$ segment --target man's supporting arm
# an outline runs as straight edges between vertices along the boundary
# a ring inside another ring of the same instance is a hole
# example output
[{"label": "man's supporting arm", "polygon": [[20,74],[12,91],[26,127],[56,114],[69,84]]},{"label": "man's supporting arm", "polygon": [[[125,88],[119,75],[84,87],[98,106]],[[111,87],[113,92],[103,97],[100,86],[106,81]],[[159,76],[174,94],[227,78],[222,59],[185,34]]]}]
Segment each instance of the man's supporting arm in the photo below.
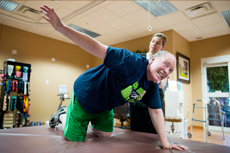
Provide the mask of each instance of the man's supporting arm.
[{"label": "man's supporting arm", "polygon": [[169,143],[167,139],[165,127],[163,114],[162,109],[154,109],[148,108],[151,119],[154,126],[157,132],[161,142],[163,150],[164,149],[172,149],[183,150],[187,150],[187,148],[181,145],[171,144]]}]

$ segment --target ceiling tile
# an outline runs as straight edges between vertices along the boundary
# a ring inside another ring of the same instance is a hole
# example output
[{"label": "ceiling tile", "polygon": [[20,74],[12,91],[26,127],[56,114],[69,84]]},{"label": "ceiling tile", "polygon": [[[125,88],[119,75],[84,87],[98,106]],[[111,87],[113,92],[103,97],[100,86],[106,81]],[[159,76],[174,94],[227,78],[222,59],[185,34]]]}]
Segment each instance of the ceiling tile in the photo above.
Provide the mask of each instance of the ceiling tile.
[{"label": "ceiling tile", "polygon": [[161,28],[166,27],[164,24],[157,20],[150,20],[152,21],[148,21],[144,23],[138,25],[138,27],[139,27],[145,30],[148,29],[149,26],[153,27],[152,28],[152,30]]},{"label": "ceiling tile", "polygon": [[128,40],[135,39],[133,37],[118,31],[117,31],[104,35],[110,38],[114,39],[120,42],[127,41]]},{"label": "ceiling tile", "polygon": [[[96,11],[97,10],[101,9],[102,8],[98,5],[97,5],[93,7],[92,7],[89,9],[83,12],[82,15],[87,15]],[[80,13],[80,15],[81,15],[81,14]]]},{"label": "ceiling tile", "polygon": [[151,20],[155,19],[157,17],[153,16],[150,12],[149,14],[146,10],[140,10],[136,11],[123,17],[123,19],[124,19],[134,24],[138,24]]},{"label": "ceiling tile", "polygon": [[2,22],[7,21],[5,19],[1,18],[0,19],[0,23],[4,23]]},{"label": "ceiling tile", "polygon": [[12,14],[11,17],[13,17],[22,21],[26,21],[34,23],[36,23],[36,21],[22,16],[16,14]]},{"label": "ceiling tile", "polygon": [[209,37],[217,37],[218,36],[230,34],[230,31],[228,30],[225,30],[221,31],[215,32],[207,34],[205,34]]},{"label": "ceiling tile", "polygon": [[[9,15],[9,16],[13,14],[14,13],[3,9],[0,9],[0,13],[6,14],[4,15]],[[1,15],[2,14],[0,14],[0,15]]]},{"label": "ceiling tile", "polygon": [[25,24],[19,23],[14,21],[8,20],[7,20],[3,23],[6,25],[16,28],[23,30],[25,30],[29,28],[31,26],[29,26]]},{"label": "ceiling tile", "polygon": [[207,1],[202,1],[198,0],[194,1],[189,1],[185,0],[187,1],[171,1],[169,2],[179,10],[184,10],[191,7],[201,4]]},{"label": "ceiling tile", "polygon": [[113,3],[113,1],[104,1],[98,5],[100,5],[100,7],[104,7],[109,4]]},{"label": "ceiling tile", "polygon": [[134,27],[131,27],[121,30],[120,31],[131,36],[135,38],[138,38],[146,36],[152,34],[146,29],[147,30],[143,30],[143,29],[136,26],[132,26]]},{"label": "ceiling tile", "polygon": [[117,30],[115,30],[115,29],[104,24],[100,25],[91,29],[92,31],[98,33],[102,35],[109,33],[111,33]]},{"label": "ceiling tile", "polygon": [[[176,31],[186,39],[190,41],[197,41],[196,37],[202,36],[204,39],[208,37],[214,37],[222,35],[229,34],[230,30],[222,19],[220,12],[225,10],[230,9],[230,1],[226,0],[214,1],[210,1],[212,7],[219,12],[203,16],[198,18],[190,19],[186,16],[182,10],[198,5],[207,1],[194,0],[186,1],[168,1],[179,10],[177,11],[158,18],[151,15],[149,20],[149,15],[147,11],[142,8],[133,1],[125,1],[111,0],[100,1],[99,4],[81,13],[78,10],[83,7],[93,2],[93,1],[84,0],[80,1],[76,0],[68,1],[69,0],[43,1],[29,0],[27,1],[17,1],[20,3],[39,10],[41,6],[45,3],[49,6],[53,7],[59,16],[63,18],[76,11],[76,16],[64,22],[67,25],[71,23],[103,35],[98,38],[102,43],[109,45],[130,40],[147,35],[151,35],[158,32],[161,32],[172,29]],[[50,37],[73,44],[73,42],[59,33],[53,33],[55,31],[46,20],[42,19],[38,22],[40,23],[50,25],[47,27],[36,27],[18,23],[8,20],[3,16],[8,15],[18,19],[33,22],[32,20],[16,15],[11,12],[1,9],[0,10],[0,24],[5,24],[17,28],[31,32],[49,37],[50,32],[51,33]],[[147,31],[149,24],[152,28],[152,31]]]},{"label": "ceiling tile", "polygon": [[222,0],[223,1],[212,1],[212,2],[214,5],[216,9],[216,10],[220,11],[224,11],[230,9],[230,1],[226,1]]},{"label": "ceiling tile", "polygon": [[88,29],[89,31],[89,29],[97,26],[101,24],[100,23],[90,18],[86,17],[81,17],[83,18],[78,19],[72,23],[82,28]]},{"label": "ceiling tile", "polygon": [[187,38],[190,37],[200,37],[201,35],[205,35],[198,29],[192,29],[194,30],[185,31],[180,33],[180,35]]},{"label": "ceiling tile", "polygon": [[129,27],[130,27],[134,24],[132,24],[124,19],[120,18],[116,19],[105,24],[115,29],[119,30]]},{"label": "ceiling tile", "polygon": [[223,22],[223,21],[218,13],[213,13],[211,14],[197,18],[190,20],[198,27],[202,27],[210,25],[217,23]]},{"label": "ceiling tile", "polygon": [[152,30],[152,32],[157,33],[167,31],[172,29],[168,27],[162,27],[164,28],[155,29],[157,30]]},{"label": "ceiling tile", "polygon": [[104,23],[115,19],[119,17],[118,16],[114,14],[103,8],[100,9],[95,11],[87,15],[89,17],[99,22]]},{"label": "ceiling tile", "polygon": [[157,19],[163,23],[168,26],[173,25],[187,21],[189,21],[188,17],[185,16],[182,12],[178,11],[176,12],[175,12],[168,14],[165,15],[157,18]]},{"label": "ceiling tile", "polygon": [[68,25],[69,24],[75,22],[76,20],[81,18],[85,16],[85,14],[83,13],[81,14],[80,14],[64,22],[64,23]]},{"label": "ceiling tile", "polygon": [[168,26],[177,32],[181,32],[194,29],[197,28],[191,21],[188,21],[178,24],[170,26]]},{"label": "ceiling tile", "polygon": [[35,26],[29,28],[25,31],[27,31],[41,35],[46,35],[55,31],[56,30],[52,27],[51,26],[47,27],[33,27]]},{"label": "ceiling tile", "polygon": [[63,6],[69,2],[69,0],[67,1],[63,0],[65,1],[61,0],[63,1],[54,1],[54,3],[56,3],[60,5],[61,6]]},{"label": "ceiling tile", "polygon": [[40,7],[44,5],[45,4],[49,6],[49,7],[53,7],[56,11],[59,7],[60,9],[60,5],[54,2],[50,1],[27,1],[23,4],[29,7],[33,8],[37,10],[40,10]]},{"label": "ceiling tile", "polygon": [[38,23],[47,24],[48,24],[48,21],[47,21],[43,18],[39,20]]},{"label": "ceiling tile", "polygon": [[96,37],[95,39],[103,44],[108,45],[114,44],[118,43],[118,41],[106,36],[98,36],[100,37]]},{"label": "ceiling tile", "polygon": [[190,42],[197,41],[198,41],[195,37],[192,37],[188,38],[184,38]]},{"label": "ceiling tile", "polygon": [[65,7],[72,10],[73,11],[79,10],[81,8],[91,3],[93,1],[69,1],[68,3],[64,5]]},{"label": "ceiling tile", "polygon": [[27,1],[17,0],[16,1],[12,0],[15,2],[21,4],[25,3]]},{"label": "ceiling tile", "polygon": [[203,33],[207,34],[220,31],[227,30],[228,29],[224,23],[220,23],[212,25],[211,25],[200,28],[200,29]]},{"label": "ceiling tile", "polygon": [[[186,37],[183,37],[189,41],[196,41],[200,40],[205,39],[208,37],[204,35],[201,35],[199,36]],[[197,37],[202,37],[202,39],[197,39]]]},{"label": "ceiling tile", "polygon": [[73,11],[67,8],[63,7],[60,8],[55,10],[59,17],[62,18],[63,18],[71,14]]},{"label": "ceiling tile", "polygon": [[139,10],[140,8],[134,3],[136,2],[130,1],[117,1],[115,2],[105,6],[104,8],[110,11],[119,16],[123,16]]}]

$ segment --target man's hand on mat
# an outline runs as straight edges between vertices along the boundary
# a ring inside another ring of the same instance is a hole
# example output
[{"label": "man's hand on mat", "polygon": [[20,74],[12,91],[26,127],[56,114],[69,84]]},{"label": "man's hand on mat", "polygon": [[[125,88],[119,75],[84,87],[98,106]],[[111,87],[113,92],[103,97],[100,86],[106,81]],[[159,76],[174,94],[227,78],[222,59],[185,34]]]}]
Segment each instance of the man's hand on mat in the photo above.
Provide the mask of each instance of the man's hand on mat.
[{"label": "man's hand on mat", "polygon": [[172,144],[168,143],[161,146],[163,147],[161,148],[166,149],[170,149],[168,150],[174,149],[182,151],[183,150],[188,150],[188,148],[182,145]]},{"label": "man's hand on mat", "polygon": [[58,31],[58,29],[64,26],[63,22],[62,22],[54,10],[54,9],[46,5],[45,5],[41,7],[40,6],[41,10],[40,12],[44,14],[42,17],[51,24],[54,28],[54,29]]}]

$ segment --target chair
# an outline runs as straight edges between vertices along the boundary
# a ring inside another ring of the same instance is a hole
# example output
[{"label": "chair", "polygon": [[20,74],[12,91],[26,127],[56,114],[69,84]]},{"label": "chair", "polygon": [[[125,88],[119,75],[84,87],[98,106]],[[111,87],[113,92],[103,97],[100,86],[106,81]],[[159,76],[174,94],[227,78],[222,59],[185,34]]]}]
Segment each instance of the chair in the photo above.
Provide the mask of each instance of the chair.
[{"label": "chair", "polygon": [[129,103],[127,103],[123,105],[115,108],[113,109],[114,113],[114,118],[119,119],[121,123],[121,126],[113,126],[116,127],[124,129],[130,129],[130,127],[127,127],[122,124],[126,121],[129,122],[128,119],[130,118],[129,107]]},{"label": "chair", "polygon": [[170,122],[172,122],[171,129],[171,131],[167,130],[167,132],[166,130],[167,134],[173,135],[177,135],[178,136],[182,139],[182,135],[180,134],[183,134],[179,131],[175,131],[174,122],[182,122],[182,118],[178,117],[167,117],[166,115],[165,120],[165,121]]}]

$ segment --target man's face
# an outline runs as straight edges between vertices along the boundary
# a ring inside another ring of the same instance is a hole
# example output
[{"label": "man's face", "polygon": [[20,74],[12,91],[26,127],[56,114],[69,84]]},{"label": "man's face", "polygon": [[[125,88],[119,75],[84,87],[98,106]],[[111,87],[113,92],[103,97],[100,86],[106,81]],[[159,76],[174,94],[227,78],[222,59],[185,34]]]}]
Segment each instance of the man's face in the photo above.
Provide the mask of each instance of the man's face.
[{"label": "man's face", "polygon": [[158,83],[165,78],[169,78],[169,75],[174,71],[176,64],[176,60],[174,56],[170,54],[165,54],[161,57],[155,57],[151,59],[150,58],[149,64],[150,62],[149,70],[147,76],[149,81],[150,80],[154,82],[154,83]]},{"label": "man's face", "polygon": [[149,51],[152,55],[159,51],[163,50],[164,46],[162,45],[163,41],[161,37],[153,37],[150,43],[149,47]]}]

